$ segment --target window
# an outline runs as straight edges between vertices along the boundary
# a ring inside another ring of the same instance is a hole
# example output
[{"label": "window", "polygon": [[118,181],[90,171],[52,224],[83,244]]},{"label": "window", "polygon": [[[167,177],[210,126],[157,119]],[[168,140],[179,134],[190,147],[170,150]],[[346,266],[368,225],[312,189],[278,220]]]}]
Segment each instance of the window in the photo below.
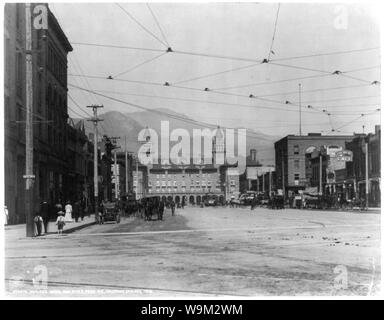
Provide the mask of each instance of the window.
[{"label": "window", "polygon": [[295,173],[294,176],[294,180],[300,180],[300,174],[299,173]]},{"label": "window", "polygon": [[294,169],[298,170],[299,168],[300,170],[300,160],[299,159],[295,159],[294,162]]},{"label": "window", "polygon": [[298,145],[294,145],[294,154],[297,155],[299,154],[299,146]]},{"label": "window", "polygon": [[16,55],[16,92],[18,97],[22,98],[22,94],[23,70],[23,58],[21,52],[18,52]]}]

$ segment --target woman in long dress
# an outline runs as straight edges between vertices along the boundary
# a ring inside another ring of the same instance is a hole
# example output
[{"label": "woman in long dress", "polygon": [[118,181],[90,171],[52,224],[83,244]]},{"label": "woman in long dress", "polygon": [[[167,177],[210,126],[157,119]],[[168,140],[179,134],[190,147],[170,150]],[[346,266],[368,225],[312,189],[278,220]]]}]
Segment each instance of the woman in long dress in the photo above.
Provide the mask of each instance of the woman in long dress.
[{"label": "woman in long dress", "polygon": [[72,213],[73,209],[72,206],[69,201],[68,201],[65,207],[65,222],[70,222],[74,221],[72,219]]}]

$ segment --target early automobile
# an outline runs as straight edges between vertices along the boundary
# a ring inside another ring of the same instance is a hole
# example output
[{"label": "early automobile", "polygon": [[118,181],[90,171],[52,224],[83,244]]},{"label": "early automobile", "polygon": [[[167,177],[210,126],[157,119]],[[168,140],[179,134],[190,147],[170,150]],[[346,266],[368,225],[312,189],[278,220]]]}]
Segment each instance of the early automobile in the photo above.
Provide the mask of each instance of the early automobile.
[{"label": "early automobile", "polygon": [[215,195],[210,195],[208,196],[207,196],[204,202],[204,205],[207,206],[216,206],[218,203],[217,196]]},{"label": "early automobile", "polygon": [[103,205],[103,210],[101,219],[101,223],[109,221],[115,221],[116,223],[120,223],[120,211],[119,207],[116,202],[104,202]]}]

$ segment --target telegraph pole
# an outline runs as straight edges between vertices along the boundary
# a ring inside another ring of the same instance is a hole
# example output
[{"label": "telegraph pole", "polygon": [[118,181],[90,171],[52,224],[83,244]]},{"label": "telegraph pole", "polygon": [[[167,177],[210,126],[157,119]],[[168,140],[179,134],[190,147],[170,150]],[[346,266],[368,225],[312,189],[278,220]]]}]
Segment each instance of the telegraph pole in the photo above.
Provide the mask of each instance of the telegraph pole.
[{"label": "telegraph pole", "polygon": [[284,170],[285,172],[284,167],[284,159],[282,156],[282,180],[283,196],[284,201],[285,199],[285,174]]},{"label": "telegraph pole", "polygon": [[[139,159],[137,156],[136,161],[136,198],[139,199],[138,197],[139,191],[138,193],[139,187],[139,177],[138,173],[139,173],[138,167],[139,169],[138,163]],[[141,193],[141,190],[140,191]]]},{"label": "telegraph pole", "polygon": [[322,196],[322,153],[320,149],[319,167],[319,195]]},{"label": "telegraph pole", "polygon": [[26,182],[26,197],[25,201],[26,217],[26,237],[34,237],[34,224],[33,220],[34,216],[34,188],[33,188],[35,176],[33,173],[33,104],[33,85],[32,62],[32,26],[31,7],[30,3],[26,3],[25,6],[26,28],[26,41],[25,45],[26,51],[26,169],[24,177]]},{"label": "telegraph pole", "polygon": [[271,198],[272,184],[272,171],[273,170],[269,169],[269,195]]},{"label": "telegraph pole", "polygon": [[300,137],[302,134],[302,130],[301,127],[302,129],[301,120],[301,85],[299,82],[299,133]]},{"label": "telegraph pole", "polygon": [[365,159],[365,184],[366,204],[366,208],[368,208],[368,204],[369,188],[369,165],[368,148],[368,135],[365,139],[365,152],[366,150]]},{"label": "telegraph pole", "polygon": [[114,144],[114,168],[113,172],[115,184],[115,199],[118,200],[119,186],[118,176],[117,171],[117,153],[116,149],[120,148],[121,147],[117,147],[116,144],[117,140],[121,138],[119,137],[110,137]]},{"label": "telegraph pole", "polygon": [[104,107],[101,105],[90,105],[92,106],[87,106],[88,108],[92,108],[94,116],[93,119],[89,119],[88,121],[92,121],[94,125],[94,196],[95,216],[95,220],[98,220],[98,203],[99,199],[98,198],[99,194],[98,187],[98,138],[98,123],[99,121],[103,121],[103,119],[99,119],[97,116],[97,109]]}]

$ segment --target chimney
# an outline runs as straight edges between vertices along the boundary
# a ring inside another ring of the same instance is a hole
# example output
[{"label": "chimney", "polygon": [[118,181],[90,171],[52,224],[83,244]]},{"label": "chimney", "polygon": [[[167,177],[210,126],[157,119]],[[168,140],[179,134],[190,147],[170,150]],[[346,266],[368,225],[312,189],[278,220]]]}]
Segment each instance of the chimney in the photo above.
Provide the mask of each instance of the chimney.
[{"label": "chimney", "polygon": [[256,161],[256,153],[257,153],[256,149],[251,149],[250,151],[250,155],[251,161]]}]

